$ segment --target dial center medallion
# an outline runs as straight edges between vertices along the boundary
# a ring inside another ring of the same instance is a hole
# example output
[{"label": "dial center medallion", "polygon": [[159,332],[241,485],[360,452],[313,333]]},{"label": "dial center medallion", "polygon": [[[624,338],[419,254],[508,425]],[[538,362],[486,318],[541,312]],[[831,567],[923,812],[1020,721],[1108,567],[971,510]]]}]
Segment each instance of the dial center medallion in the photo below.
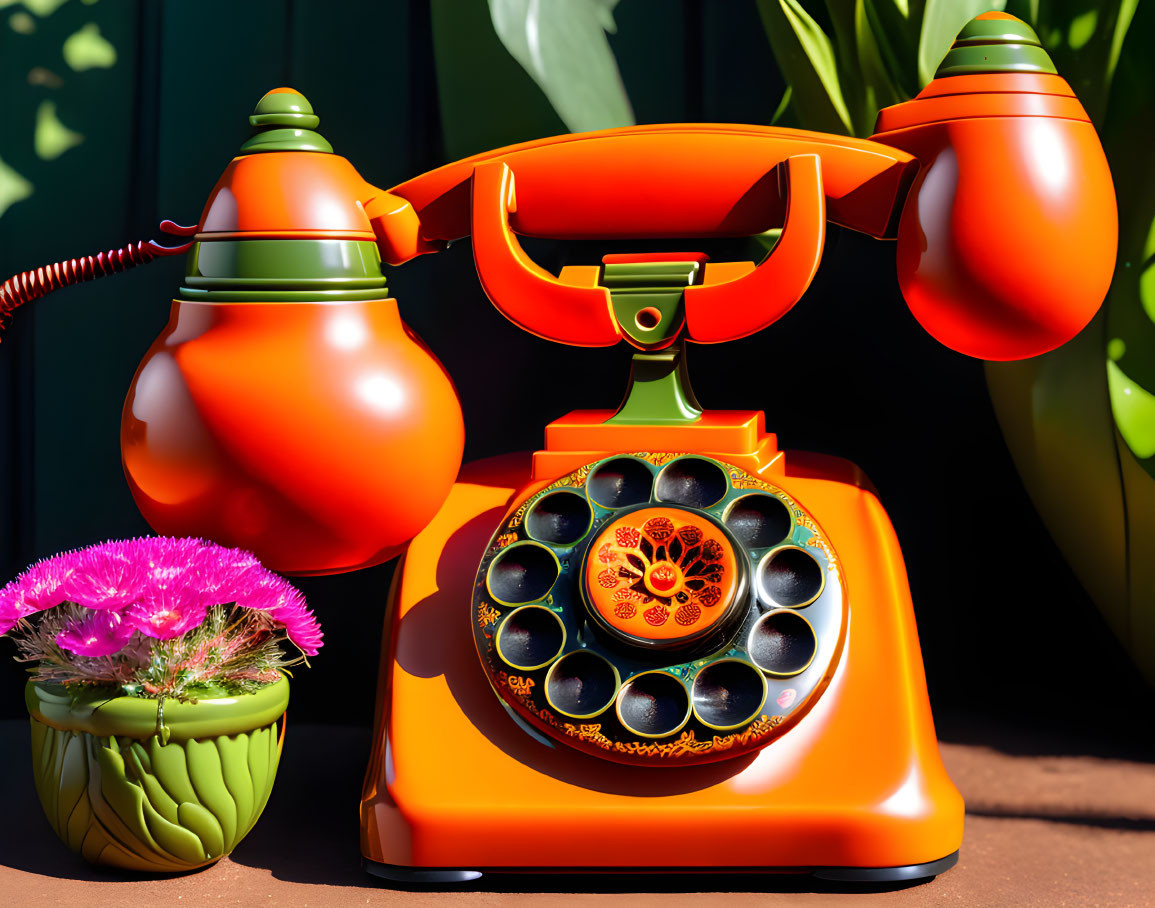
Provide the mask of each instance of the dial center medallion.
[{"label": "dial center medallion", "polygon": [[627,641],[644,646],[675,646],[696,641],[711,632],[734,611],[743,581],[733,545],[723,529],[706,515],[676,508],[650,507],[633,511],[607,524],[589,548],[584,574],[586,597],[594,616],[604,628]]}]

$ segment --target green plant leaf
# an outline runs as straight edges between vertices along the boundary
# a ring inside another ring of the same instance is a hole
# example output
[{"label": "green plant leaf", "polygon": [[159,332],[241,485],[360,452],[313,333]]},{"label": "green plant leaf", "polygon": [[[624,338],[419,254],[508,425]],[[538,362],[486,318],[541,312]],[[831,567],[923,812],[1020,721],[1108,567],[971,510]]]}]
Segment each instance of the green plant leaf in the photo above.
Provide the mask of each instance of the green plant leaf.
[{"label": "green plant leaf", "polygon": [[991,10],[1004,11],[1007,0],[927,0],[925,7],[920,36],[918,56],[918,72],[921,87],[933,79],[936,70],[963,26],[978,14]]},{"label": "green plant leaf", "polygon": [[792,109],[792,88],[788,84],[785,90],[774,113],[771,118],[770,125],[775,126],[787,126],[788,122],[795,119]]},{"label": "green plant leaf", "polygon": [[1110,46],[1103,70],[1105,82],[1108,89],[1112,83],[1122,50],[1123,44],[1138,7],[1139,0],[1123,0],[1119,3],[1112,30]]},{"label": "green plant leaf", "polygon": [[1007,0],[1004,11],[1026,22],[1038,31],[1040,27],[1041,0]]},{"label": "green plant leaf", "polygon": [[94,68],[109,68],[115,65],[117,58],[115,47],[102,36],[96,23],[90,22],[66,39],[62,48],[62,54],[65,60],[73,70],[78,71]]},{"label": "green plant leaf", "polygon": [[632,125],[635,121],[606,33],[616,31],[611,13],[618,0],[567,0],[563,3],[550,3],[539,0],[488,0],[494,29],[505,47],[540,87],[568,128],[577,132]]},{"label": "green plant leaf", "polygon": [[847,109],[854,134],[861,135],[863,122],[868,116],[864,109],[866,102],[866,92],[862,77],[855,23],[858,0],[827,0],[826,9],[833,32],[833,42],[838,82]]},{"label": "green plant leaf", "polygon": [[855,11],[855,30],[864,96],[862,119],[856,126],[856,135],[869,136],[873,131],[879,109],[901,102],[904,98],[891,79],[866,11],[867,0],[856,0]]},{"label": "green plant leaf", "polygon": [[67,128],[57,116],[55,101],[45,100],[38,106],[34,138],[34,149],[38,157],[44,160],[53,160],[84,141],[84,136]]},{"label": "green plant leaf", "polygon": [[40,17],[45,18],[52,15],[58,8],[64,4],[68,0],[0,0],[0,9],[14,4],[20,2],[30,11]]},{"label": "green plant leaf", "polygon": [[1115,423],[1122,437],[1136,457],[1141,460],[1155,456],[1155,396],[1121,370],[1115,362],[1107,360],[1108,384]]},{"label": "green plant leaf", "polygon": [[864,0],[864,11],[870,23],[872,36],[877,44],[880,56],[884,62],[889,78],[901,100],[910,99],[919,89],[917,63],[919,35],[922,11],[920,6],[917,17],[912,16],[905,0]]},{"label": "green plant leaf", "polygon": [[0,159],[0,217],[13,204],[32,195],[34,191],[34,186],[19,173]]},{"label": "green plant leaf", "polygon": [[830,40],[813,18],[803,9],[797,0],[757,0],[757,5],[775,57],[786,80],[792,89],[792,106],[805,128],[851,135],[854,127],[839,82],[836,60]]},{"label": "green plant leaf", "polygon": [[494,31],[487,0],[431,0],[430,8],[439,110],[446,155],[453,160],[493,148],[566,132],[566,127],[544,94],[529,75],[509,54]]},{"label": "green plant leaf", "polygon": [[1034,27],[1060,73],[1072,87],[1098,129],[1102,128],[1112,84],[1125,41],[1138,8],[1138,0],[1066,0],[1059,2],[1040,0],[1007,0],[1007,11],[1022,18]]}]

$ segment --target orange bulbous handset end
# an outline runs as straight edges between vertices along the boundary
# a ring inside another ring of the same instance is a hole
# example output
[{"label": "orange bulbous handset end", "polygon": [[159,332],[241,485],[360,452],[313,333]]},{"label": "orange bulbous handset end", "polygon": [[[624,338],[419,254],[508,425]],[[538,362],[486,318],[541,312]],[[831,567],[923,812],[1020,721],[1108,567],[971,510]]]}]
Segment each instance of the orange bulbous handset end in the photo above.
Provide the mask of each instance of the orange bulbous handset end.
[{"label": "orange bulbous handset end", "polygon": [[966,25],[932,80],[914,100],[880,111],[873,140],[914,153],[922,165],[908,195],[898,226],[897,269],[901,290],[913,314],[931,335],[956,351],[988,360],[1020,359],[1044,353],[1071,339],[1091,320],[1106,294],[1113,273],[1117,244],[1117,210],[1112,180],[1098,136],[1069,85],[1060,77],[1030,26],[1006,14],[986,12]]},{"label": "orange bulbous handset end", "polygon": [[[226,168],[209,197],[194,234],[184,282],[173,302],[169,324],[148,350],[130,386],[122,419],[121,446],[126,479],[138,508],[152,527],[161,534],[201,536],[253,551],[271,569],[294,574],[328,574],[370,566],[397,554],[438,512],[456,480],[464,445],[463,416],[453,383],[439,361],[402,320],[378,256],[409,256],[426,250],[407,204],[366,182],[317,130],[319,119],[303,95],[282,87],[263,96],[249,121],[256,131]],[[388,231],[378,221],[391,213]]]}]

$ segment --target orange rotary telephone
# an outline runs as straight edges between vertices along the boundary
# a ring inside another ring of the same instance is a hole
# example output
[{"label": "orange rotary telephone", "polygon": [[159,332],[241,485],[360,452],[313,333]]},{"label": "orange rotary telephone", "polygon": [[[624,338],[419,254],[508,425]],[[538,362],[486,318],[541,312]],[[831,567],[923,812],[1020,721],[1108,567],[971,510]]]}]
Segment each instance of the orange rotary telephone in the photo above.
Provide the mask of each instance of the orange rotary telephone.
[{"label": "orange rotary telephone", "polygon": [[[541,337],[587,347],[625,341],[637,348],[628,393],[617,412],[576,411],[546,426],[543,450],[466,465],[436,518],[409,544],[390,591],[373,750],[362,802],[362,848],[368,870],[391,880],[463,883],[493,870],[789,870],[832,879],[875,881],[926,878],[953,866],[962,837],[963,805],[938,756],[902,556],[889,521],[866,477],[845,460],[778,449],[759,412],[701,410],[689,387],[682,344],[736,340],[772,324],[801,297],[818,267],[826,219],[879,238],[896,237],[901,290],[920,322],[941,342],[976,357],[1006,359],[1035,355],[1064,342],[1085,326],[1106,293],[1114,264],[1116,221],[1112,183],[1097,137],[1075,97],[1022,22],[991,13],[969,23],[934,80],[915,100],[883,111],[871,141],[756,126],[698,125],[647,126],[529,142],[462,160],[392,188],[403,211],[379,233],[385,259],[400,263],[428,245],[471,235],[478,275],[489,298],[513,322]],[[528,258],[517,238],[669,240],[674,251],[689,237],[748,236],[778,228],[781,236],[763,263],[717,263],[691,251],[607,256],[601,266],[567,266],[556,279]]]},{"label": "orange rotary telephone", "polygon": [[[485,873],[575,870],[775,870],[843,880],[894,881],[932,877],[957,861],[964,806],[939,759],[902,555],[889,520],[864,474],[840,458],[779,450],[759,411],[703,411],[689,385],[684,344],[734,341],[771,325],[802,297],[819,266],[827,221],[896,243],[899,287],[919,322],[942,343],[977,358],[1010,359],[1036,355],[1070,340],[1094,315],[1112,278],[1118,225],[1111,176],[1088,116],[1025,24],[991,12],[967,24],[933,80],[914,100],[882,111],[872,140],[745,125],[656,125],[550,138],[474,155],[384,191],[370,185],[314,131],[319,119],[292,89],[269,92],[250,119],[257,131],[222,175],[196,227],[162,226],[191,240],[173,251],[151,244],[19,275],[0,290],[0,316],[43,291],[187,247],[189,267],[168,326],[145,356],[126,401],[121,441],[126,474],[139,507],[156,530],[243,546],[285,573],[331,573],[374,564],[402,551],[388,600],[373,745],[360,808],[365,867],[386,879],[440,884],[470,881]],[[509,320],[540,337],[583,347],[627,343],[635,349],[627,394],[617,411],[575,411],[546,426],[543,450],[460,465],[463,420],[451,383],[387,298],[382,270],[470,236],[482,288]],[[518,236],[641,244],[647,250],[546,273],[523,250]],[[758,235],[775,243],[762,263],[709,261],[693,241]]]}]

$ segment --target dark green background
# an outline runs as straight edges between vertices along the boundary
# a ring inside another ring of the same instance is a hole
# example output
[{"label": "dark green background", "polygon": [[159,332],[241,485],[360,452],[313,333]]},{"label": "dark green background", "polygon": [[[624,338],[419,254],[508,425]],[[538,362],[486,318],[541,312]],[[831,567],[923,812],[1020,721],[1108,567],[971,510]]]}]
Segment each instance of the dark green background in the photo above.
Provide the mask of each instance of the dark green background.
[{"label": "dark green background", "polygon": [[[170,0],[151,2],[71,0],[23,36],[0,21],[0,83],[3,87],[0,157],[35,185],[35,193],[0,216],[0,271],[4,274],[150,237],[162,217],[193,224],[214,181],[249,132],[245,116],[265,90],[288,83],[307,95],[322,119],[320,130],[373,183],[385,187],[471,151],[565,130],[541,94],[495,41],[483,2],[318,2],[314,0]],[[1032,728],[1036,738],[1149,741],[1133,719],[1150,714],[1151,698],[1052,545],[1013,471],[986,396],[980,364],[940,346],[919,329],[898,295],[891,246],[832,228],[820,273],[804,301],[771,330],[741,342],[689,351],[695,389],[707,408],[763,408],[782,446],[835,453],[859,463],[877,484],[905,550],[935,713],[946,735],[965,735],[984,722]],[[118,447],[120,408],[139,358],[163,326],[184,265],[178,258],[60,292],[19,311],[0,344],[0,581],[36,557],[99,540],[147,532],[123,482]],[[628,367],[628,351],[563,348],[520,332],[499,315],[477,288],[468,242],[389,272],[403,315],[446,364],[463,399],[469,458],[539,446],[544,423],[572,408],[616,406]],[[638,121],[768,122],[783,89],[753,2],[622,0],[612,42]],[[355,574],[299,581],[326,627],[327,645],[294,686],[294,713],[303,721],[369,721],[383,603],[390,565]],[[114,67],[73,73],[60,55],[64,38],[93,21],[119,53]],[[54,161],[39,161],[31,145],[36,108],[46,98],[56,101],[60,120],[86,140]],[[566,260],[594,261],[610,247],[533,245],[530,251],[554,271]],[[0,716],[20,715],[20,667],[3,660]],[[28,72],[39,65],[61,76],[59,87],[29,84]]]}]

